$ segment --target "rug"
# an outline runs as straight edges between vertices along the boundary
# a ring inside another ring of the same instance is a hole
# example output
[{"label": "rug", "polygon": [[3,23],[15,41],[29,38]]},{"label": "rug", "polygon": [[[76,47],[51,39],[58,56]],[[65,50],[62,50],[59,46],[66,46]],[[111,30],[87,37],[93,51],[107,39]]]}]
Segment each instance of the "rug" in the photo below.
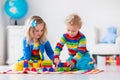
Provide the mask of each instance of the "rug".
[{"label": "rug", "polygon": [[33,71],[16,71],[10,70],[2,72],[0,72],[0,74],[95,74],[105,71],[100,69],[95,69],[93,70],[81,70],[75,71],[61,72],[47,72],[49,71],[44,72],[36,71],[37,72]]}]

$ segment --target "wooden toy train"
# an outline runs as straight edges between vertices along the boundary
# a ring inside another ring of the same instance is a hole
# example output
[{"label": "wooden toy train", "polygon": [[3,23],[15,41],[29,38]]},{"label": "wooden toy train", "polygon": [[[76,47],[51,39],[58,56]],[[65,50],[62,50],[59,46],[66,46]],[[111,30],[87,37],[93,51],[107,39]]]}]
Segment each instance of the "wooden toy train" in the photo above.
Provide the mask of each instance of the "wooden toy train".
[{"label": "wooden toy train", "polygon": [[27,61],[29,60],[23,60],[25,61],[20,61],[13,65],[12,68],[13,70],[18,71],[36,71],[34,72],[39,71],[43,72],[47,71],[51,72],[58,71],[68,71],[72,70],[68,67],[67,68],[67,63],[66,62],[62,62],[58,64],[57,69],[58,70],[56,70],[52,61],[50,60],[42,60],[44,61],[38,60],[31,60]]}]

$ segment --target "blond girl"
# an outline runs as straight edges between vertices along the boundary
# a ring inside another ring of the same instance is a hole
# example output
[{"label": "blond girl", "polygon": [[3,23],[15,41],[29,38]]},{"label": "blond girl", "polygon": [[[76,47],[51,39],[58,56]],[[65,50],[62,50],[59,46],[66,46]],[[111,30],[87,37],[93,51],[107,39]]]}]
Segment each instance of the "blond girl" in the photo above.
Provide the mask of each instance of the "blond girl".
[{"label": "blond girl", "polygon": [[54,53],[50,44],[50,43],[47,38],[47,30],[45,21],[39,16],[34,16],[30,17],[26,22],[26,26],[25,24],[26,29],[26,33],[24,38],[23,41],[23,55],[19,60],[19,61],[22,60],[44,60],[44,51],[45,51],[48,57],[52,60],[53,60],[53,55]]}]

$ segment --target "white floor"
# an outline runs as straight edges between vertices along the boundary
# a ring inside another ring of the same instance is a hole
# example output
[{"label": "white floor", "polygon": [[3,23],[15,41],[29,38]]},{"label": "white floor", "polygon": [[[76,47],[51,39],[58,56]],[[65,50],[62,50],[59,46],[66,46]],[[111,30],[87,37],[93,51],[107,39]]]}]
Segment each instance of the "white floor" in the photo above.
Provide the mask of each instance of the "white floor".
[{"label": "white floor", "polygon": [[[100,66],[99,68],[103,69],[105,71],[97,74],[0,74],[0,80],[120,80],[120,66],[114,66],[110,65],[112,66]],[[0,66],[0,71],[4,71],[4,70],[8,69],[8,66]]]}]

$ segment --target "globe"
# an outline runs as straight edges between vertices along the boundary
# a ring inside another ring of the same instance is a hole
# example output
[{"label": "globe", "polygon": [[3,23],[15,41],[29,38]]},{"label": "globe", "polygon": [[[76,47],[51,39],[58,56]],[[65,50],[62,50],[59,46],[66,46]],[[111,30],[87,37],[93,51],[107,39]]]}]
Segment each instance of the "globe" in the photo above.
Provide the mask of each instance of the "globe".
[{"label": "globe", "polygon": [[13,19],[19,19],[25,16],[28,10],[28,6],[26,0],[6,0],[4,7],[5,12],[9,15],[7,16],[9,16]]}]

